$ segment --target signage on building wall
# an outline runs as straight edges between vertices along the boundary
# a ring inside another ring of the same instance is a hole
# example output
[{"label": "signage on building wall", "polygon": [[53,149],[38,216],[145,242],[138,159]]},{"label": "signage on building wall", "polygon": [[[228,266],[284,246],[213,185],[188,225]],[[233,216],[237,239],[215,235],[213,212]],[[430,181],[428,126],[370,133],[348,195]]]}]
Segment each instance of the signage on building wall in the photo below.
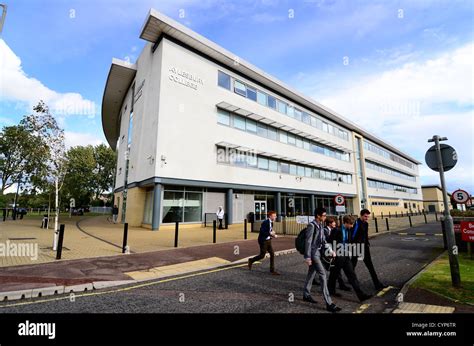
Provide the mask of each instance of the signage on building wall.
[{"label": "signage on building wall", "polygon": [[336,205],[343,205],[345,204],[345,200],[344,196],[343,196],[339,194],[335,196],[334,199]]},{"label": "signage on building wall", "polygon": [[195,74],[191,73],[175,67],[170,67],[169,70],[169,79],[174,82],[183,85],[192,89],[197,90],[199,86],[203,86],[203,80]]},{"label": "signage on building wall", "polygon": [[297,224],[307,224],[313,221],[315,217],[313,216],[303,216],[299,215],[301,216],[296,216],[296,220]]}]

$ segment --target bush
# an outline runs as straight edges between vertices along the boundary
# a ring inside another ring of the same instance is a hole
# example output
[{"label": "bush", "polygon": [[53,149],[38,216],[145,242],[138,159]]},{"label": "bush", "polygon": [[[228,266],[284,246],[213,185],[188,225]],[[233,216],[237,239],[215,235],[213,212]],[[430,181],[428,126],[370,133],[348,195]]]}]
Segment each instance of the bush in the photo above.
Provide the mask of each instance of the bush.
[{"label": "bush", "polygon": [[474,217],[474,210],[463,211],[455,209],[454,209],[450,211],[451,216],[464,217]]}]

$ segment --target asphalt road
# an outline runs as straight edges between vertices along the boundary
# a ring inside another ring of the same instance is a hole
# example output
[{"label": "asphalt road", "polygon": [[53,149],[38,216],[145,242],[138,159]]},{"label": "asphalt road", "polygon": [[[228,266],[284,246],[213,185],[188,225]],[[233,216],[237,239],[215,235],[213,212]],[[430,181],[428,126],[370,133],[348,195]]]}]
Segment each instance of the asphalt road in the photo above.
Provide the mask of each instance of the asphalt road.
[{"label": "asphalt road", "polygon": [[[276,257],[276,267],[282,276],[270,276],[268,258],[260,264],[255,264],[252,271],[242,265],[201,272],[173,278],[156,280],[130,286],[78,294],[72,299],[68,296],[48,297],[0,303],[0,313],[191,313],[327,313],[318,286],[313,286],[313,296],[319,304],[310,304],[302,301],[302,290],[307,268],[300,254],[294,253]],[[371,239],[371,248],[372,258],[380,279],[391,287],[383,292],[375,292],[368,271],[362,262],[355,269],[362,287],[367,293],[378,294],[361,304],[353,292],[340,292],[343,297],[335,297],[334,301],[347,313],[357,312],[364,313],[389,311],[395,304],[396,297],[403,284],[442,252],[442,237],[434,234],[440,232],[439,223],[420,226],[410,229],[409,234],[426,233],[430,235],[414,235],[384,234]]]}]

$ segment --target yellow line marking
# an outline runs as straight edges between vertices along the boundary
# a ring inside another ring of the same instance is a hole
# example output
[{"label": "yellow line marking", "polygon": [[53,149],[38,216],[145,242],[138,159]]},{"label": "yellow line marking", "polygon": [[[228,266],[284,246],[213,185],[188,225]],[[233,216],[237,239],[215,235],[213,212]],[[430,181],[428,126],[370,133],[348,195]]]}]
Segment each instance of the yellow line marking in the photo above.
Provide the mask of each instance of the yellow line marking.
[{"label": "yellow line marking", "polygon": [[443,236],[443,234],[433,234],[436,236]]},{"label": "yellow line marking", "polygon": [[424,236],[427,234],[425,233],[415,233],[416,236]]},{"label": "yellow line marking", "polygon": [[359,314],[366,310],[370,305],[371,304],[363,304],[354,312],[352,313],[357,313]]},{"label": "yellow line marking", "polygon": [[394,288],[391,286],[389,286],[385,288],[379,292],[378,292],[376,296],[379,297],[380,297],[390,290],[390,289]]},{"label": "yellow line marking", "polygon": [[400,235],[408,235],[408,233],[397,233]]},{"label": "yellow line marking", "polygon": [[[75,298],[102,295],[112,293],[123,292],[135,289],[179,280],[218,272],[236,268],[240,267],[244,267],[248,265],[247,263],[243,264],[238,264],[238,265],[215,269],[204,272],[190,274],[178,277],[160,280],[160,281],[149,282],[127,287],[101,292],[97,292],[78,294],[74,293]],[[30,302],[14,303],[12,304],[0,305],[0,308],[4,308],[8,307],[28,305],[43,303],[62,300],[70,299],[70,295],[68,293],[67,296],[55,298],[38,300]]]}]

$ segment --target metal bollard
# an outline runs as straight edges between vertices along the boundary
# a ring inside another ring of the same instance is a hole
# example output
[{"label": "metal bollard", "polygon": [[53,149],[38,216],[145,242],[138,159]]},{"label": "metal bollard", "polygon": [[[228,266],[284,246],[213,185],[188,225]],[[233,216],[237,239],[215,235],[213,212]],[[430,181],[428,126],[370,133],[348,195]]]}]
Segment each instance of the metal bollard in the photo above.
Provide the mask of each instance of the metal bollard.
[{"label": "metal bollard", "polygon": [[124,229],[123,240],[122,253],[125,253],[126,251],[127,244],[128,232],[128,223],[124,223]]},{"label": "metal bollard", "polygon": [[381,212],[381,217],[383,220],[383,212]]},{"label": "metal bollard", "polygon": [[426,213],[423,212],[425,223],[426,225],[427,223],[427,218]]},{"label": "metal bollard", "polygon": [[64,237],[64,233],[65,225],[63,224],[60,225],[58,242],[56,260],[57,260],[61,259],[62,253],[63,241]]},{"label": "metal bollard", "polygon": [[389,210],[389,218],[391,218],[391,212]]},{"label": "metal bollard", "polygon": [[389,223],[388,218],[385,218],[386,224],[386,230],[389,231]]},{"label": "metal bollard", "polygon": [[378,233],[378,223],[377,218],[374,218],[375,224],[376,233]]},{"label": "metal bollard", "polygon": [[225,227],[223,228],[228,229],[228,215],[229,214],[225,213]]},{"label": "metal bollard", "polygon": [[396,210],[395,215],[395,217],[398,218],[398,214]]},{"label": "metal bollard", "polygon": [[412,226],[413,228],[411,216],[407,217],[409,218],[410,229]]},{"label": "metal bollard", "polygon": [[244,219],[244,239],[247,240],[247,219]]},{"label": "metal bollard", "polygon": [[178,247],[178,243],[179,229],[179,223],[180,222],[176,221],[175,226],[175,234],[174,247]]},{"label": "metal bollard", "polygon": [[213,243],[216,243],[216,232],[217,224],[216,220],[213,220]]},{"label": "metal bollard", "polygon": [[435,213],[435,220],[438,221],[438,218],[436,210]]}]

